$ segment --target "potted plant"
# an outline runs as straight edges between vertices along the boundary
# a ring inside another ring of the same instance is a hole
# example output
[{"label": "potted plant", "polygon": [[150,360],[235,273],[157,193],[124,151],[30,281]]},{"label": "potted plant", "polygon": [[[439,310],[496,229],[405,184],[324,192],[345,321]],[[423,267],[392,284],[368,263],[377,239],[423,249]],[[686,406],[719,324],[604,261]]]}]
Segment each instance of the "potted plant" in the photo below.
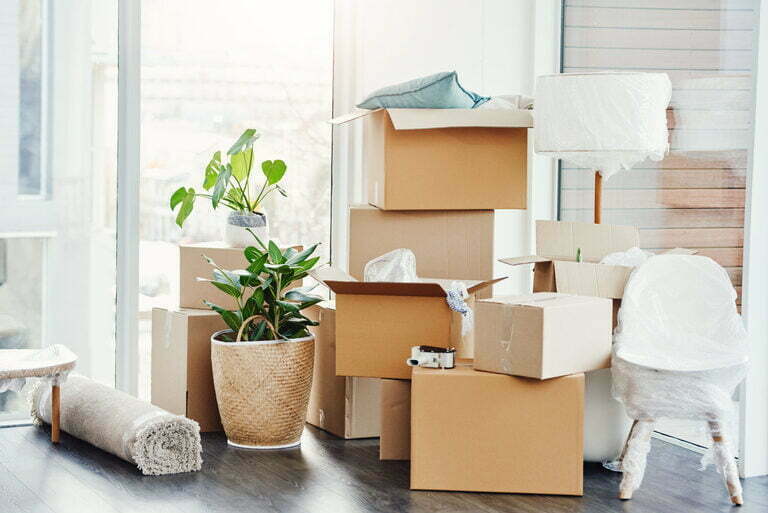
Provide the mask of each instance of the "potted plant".
[{"label": "potted plant", "polygon": [[248,263],[247,270],[223,270],[206,257],[214,269],[211,284],[236,299],[237,309],[227,310],[207,301],[207,306],[219,313],[229,328],[215,333],[211,337],[211,356],[215,391],[223,425],[229,444],[238,447],[264,449],[288,448],[299,445],[304,426],[312,381],[314,357],[314,337],[307,328],[318,324],[302,314],[303,310],[323,300],[310,294],[307,288],[288,289],[291,285],[305,277],[320,257],[312,257],[317,244],[299,252],[291,247],[283,251],[271,240],[266,246],[256,237],[256,246],[246,246],[244,253]]},{"label": "potted plant", "polygon": [[277,191],[286,196],[285,190],[278,184],[285,174],[287,167],[283,160],[266,160],[261,163],[261,168],[264,178],[260,186],[251,187],[251,174],[253,163],[253,144],[261,135],[254,129],[247,129],[230,148],[227,152],[228,163],[223,161],[221,151],[216,151],[204,171],[202,187],[205,193],[199,193],[193,188],[180,187],[170,196],[170,206],[172,211],[178,206],[176,221],[180,228],[193,210],[196,197],[209,198],[215,210],[220,204],[232,209],[227,219],[224,232],[224,240],[232,247],[245,247],[253,240],[247,230],[251,230],[264,240],[268,240],[268,222],[266,214],[262,210],[262,203],[272,192]]}]

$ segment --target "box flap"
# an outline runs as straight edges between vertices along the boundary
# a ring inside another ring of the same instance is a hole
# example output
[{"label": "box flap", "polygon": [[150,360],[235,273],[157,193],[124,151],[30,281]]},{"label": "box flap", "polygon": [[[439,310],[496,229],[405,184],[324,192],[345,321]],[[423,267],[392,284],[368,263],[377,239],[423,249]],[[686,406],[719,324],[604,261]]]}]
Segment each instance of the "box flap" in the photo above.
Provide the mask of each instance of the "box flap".
[{"label": "box flap", "polygon": [[582,260],[586,262],[598,262],[608,254],[626,250],[632,247],[640,247],[639,232],[636,227],[602,224],[538,220],[536,224],[536,239],[537,255],[553,259],[574,261],[580,247]]},{"label": "box flap", "polygon": [[458,127],[509,127],[528,128],[533,127],[533,116],[531,110],[489,109],[386,109],[396,130],[407,130]]},{"label": "box flap", "polygon": [[530,255],[532,256],[511,257],[499,259],[499,263],[500,262],[510,265],[518,265],[534,263],[541,262],[550,262],[552,259],[535,255]]},{"label": "box flap", "polygon": [[598,298],[591,296],[582,296],[553,292],[537,292],[537,293],[518,295],[500,296],[479,300],[479,302],[519,306],[525,306],[537,308],[547,308],[565,306],[605,300],[604,298]]},{"label": "box flap", "polygon": [[307,271],[309,275],[316,280],[327,285],[327,281],[337,281],[341,282],[346,281],[353,282],[357,281],[355,278],[338,268],[333,266],[324,266]]},{"label": "box flap", "polygon": [[372,110],[366,109],[361,109],[355,108],[349,113],[332,118],[328,122],[335,125],[343,124],[365,116],[384,109],[376,109]]}]

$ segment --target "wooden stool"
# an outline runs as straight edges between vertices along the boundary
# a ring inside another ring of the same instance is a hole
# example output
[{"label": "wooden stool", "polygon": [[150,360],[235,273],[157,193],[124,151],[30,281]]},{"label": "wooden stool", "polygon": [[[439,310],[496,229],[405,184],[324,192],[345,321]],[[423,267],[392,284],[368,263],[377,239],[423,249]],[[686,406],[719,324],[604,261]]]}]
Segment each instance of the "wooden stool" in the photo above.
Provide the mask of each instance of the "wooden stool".
[{"label": "wooden stool", "polygon": [[30,378],[49,378],[52,384],[51,399],[51,439],[53,443],[58,443],[60,439],[60,403],[61,399],[60,384],[75,366],[77,357],[63,345],[54,345],[43,349],[16,349],[0,350],[0,382],[23,380]]}]

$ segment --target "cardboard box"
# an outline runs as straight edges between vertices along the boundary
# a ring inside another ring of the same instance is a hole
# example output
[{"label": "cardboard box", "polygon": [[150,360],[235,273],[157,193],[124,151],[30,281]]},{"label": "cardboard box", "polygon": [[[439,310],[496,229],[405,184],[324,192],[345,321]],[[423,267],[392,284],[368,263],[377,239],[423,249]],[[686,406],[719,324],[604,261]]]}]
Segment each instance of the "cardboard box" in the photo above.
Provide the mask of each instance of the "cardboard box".
[{"label": "cardboard box", "polygon": [[349,208],[349,274],[362,282],[364,266],[372,259],[398,248],[407,248],[413,251],[416,257],[417,275],[438,278],[451,278],[487,280],[493,278],[494,250],[494,212],[481,210],[423,211],[386,211],[367,205],[356,205]]},{"label": "cardboard box", "polygon": [[341,377],[336,375],[335,308],[334,302],[323,302],[305,311],[308,317],[321,323],[310,329],[315,336],[315,356],[313,382],[308,409],[307,422],[344,439],[378,437],[380,430],[380,415],[381,385],[380,380],[373,378]]},{"label": "cardboard box", "polygon": [[381,379],[381,426],[380,449],[380,460],[410,460],[411,412],[411,382],[406,380]]},{"label": "cardboard box", "polygon": [[329,287],[336,295],[336,375],[401,379],[410,379],[410,369],[405,362],[409,356],[412,346],[425,345],[456,348],[458,357],[469,357],[473,352],[472,336],[461,337],[461,316],[449,308],[446,301],[446,291],[453,281],[463,281],[471,295],[488,287],[504,278],[484,281],[425,279],[419,282],[404,283],[392,282],[361,282],[344,272],[332,267],[325,267],[310,272],[311,276]]},{"label": "cardboard box", "polygon": [[476,326],[475,335],[475,355],[474,368],[479,370],[540,379],[545,379],[609,367],[612,347],[612,300],[605,298],[567,295],[558,293],[535,293],[527,295],[496,297],[477,301],[475,311]]},{"label": "cardboard box", "polygon": [[332,120],[335,125],[364,117],[363,167],[368,185],[368,202],[385,210],[466,210],[525,209],[527,197],[527,130],[533,126],[532,111],[459,109],[382,109],[373,111],[361,110]]},{"label": "cardboard box", "polygon": [[[181,308],[206,308],[203,301],[205,299],[223,308],[231,310],[237,308],[234,299],[207,282],[197,280],[198,277],[211,278],[213,267],[205,260],[204,256],[211,258],[217,265],[226,270],[234,270],[247,268],[248,263],[244,255],[244,248],[236,248],[230,247],[221,242],[207,242],[185,245],[180,245],[180,263],[179,304]],[[291,246],[298,251],[303,249],[301,245]],[[301,286],[299,281],[290,288]]]},{"label": "cardboard box", "polygon": [[[534,277],[533,292],[559,292],[578,295],[611,298],[621,298],[627,280],[634,268],[625,266],[599,264],[600,260],[608,254],[627,250],[639,246],[639,233],[636,227],[576,222],[563,222],[538,220],[536,224],[536,255],[501,259],[501,262],[511,265],[534,264]],[[576,262],[577,252],[580,248],[582,262]]]},{"label": "cardboard box", "polygon": [[202,432],[217,431],[222,430],[213,381],[210,354],[210,339],[212,334],[227,327],[219,315],[209,310],[195,310],[191,309],[169,310],[155,307],[152,312],[151,389],[151,403],[172,413],[185,416],[198,422]]},{"label": "cardboard box", "polygon": [[543,381],[477,371],[465,364],[449,370],[414,368],[412,377],[411,428],[411,489],[577,495],[583,494],[583,436],[584,374],[579,374]]}]

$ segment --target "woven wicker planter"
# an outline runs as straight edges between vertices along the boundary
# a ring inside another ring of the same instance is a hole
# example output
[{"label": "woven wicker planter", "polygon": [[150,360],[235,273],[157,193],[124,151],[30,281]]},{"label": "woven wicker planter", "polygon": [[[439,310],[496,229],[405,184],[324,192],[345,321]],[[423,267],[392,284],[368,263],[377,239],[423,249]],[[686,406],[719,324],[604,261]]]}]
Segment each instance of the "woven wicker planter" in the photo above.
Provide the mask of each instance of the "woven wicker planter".
[{"label": "woven wicker planter", "polygon": [[225,330],[214,334],[211,339],[211,356],[215,391],[222,422],[229,444],[238,447],[258,449],[275,449],[293,447],[299,445],[304,426],[312,381],[314,354],[314,336],[286,341],[222,342],[217,339],[220,335],[231,331]]}]

